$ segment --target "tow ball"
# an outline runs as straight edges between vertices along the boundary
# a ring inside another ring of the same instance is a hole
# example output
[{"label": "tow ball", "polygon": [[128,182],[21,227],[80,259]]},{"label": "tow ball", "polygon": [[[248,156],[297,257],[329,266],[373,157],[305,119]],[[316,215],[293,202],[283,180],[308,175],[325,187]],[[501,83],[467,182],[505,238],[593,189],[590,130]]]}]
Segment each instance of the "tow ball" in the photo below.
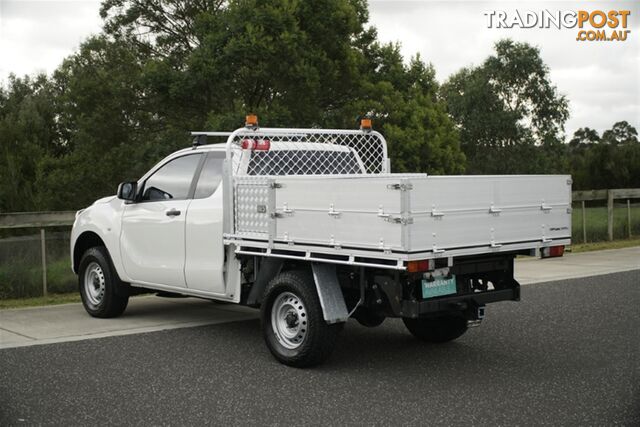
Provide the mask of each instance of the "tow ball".
[{"label": "tow ball", "polygon": [[476,308],[475,319],[469,320],[467,322],[467,327],[476,327],[480,326],[481,323],[485,316],[485,306],[481,306]]}]

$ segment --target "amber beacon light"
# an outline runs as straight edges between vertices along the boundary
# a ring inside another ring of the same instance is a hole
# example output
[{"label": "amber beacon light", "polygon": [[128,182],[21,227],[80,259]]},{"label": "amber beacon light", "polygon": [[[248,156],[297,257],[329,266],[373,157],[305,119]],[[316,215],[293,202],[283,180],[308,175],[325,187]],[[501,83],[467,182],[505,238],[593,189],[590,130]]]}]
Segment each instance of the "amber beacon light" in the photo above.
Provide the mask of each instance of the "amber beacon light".
[{"label": "amber beacon light", "polygon": [[362,118],[360,122],[360,129],[370,131],[372,128],[372,120],[369,118]]},{"label": "amber beacon light", "polygon": [[246,115],[245,124],[246,127],[258,127],[258,119],[257,115],[253,114],[248,114],[250,115]]}]

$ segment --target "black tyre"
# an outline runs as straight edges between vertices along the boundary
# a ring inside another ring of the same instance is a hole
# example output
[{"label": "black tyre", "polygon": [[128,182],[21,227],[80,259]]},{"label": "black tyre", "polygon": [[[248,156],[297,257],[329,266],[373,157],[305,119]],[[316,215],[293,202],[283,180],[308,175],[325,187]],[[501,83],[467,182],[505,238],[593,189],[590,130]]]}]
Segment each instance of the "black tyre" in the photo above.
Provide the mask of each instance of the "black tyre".
[{"label": "black tyre", "polygon": [[263,334],[268,348],[277,360],[286,365],[297,367],[308,367],[320,364],[331,355],[339,333],[343,327],[343,323],[328,325],[324,320],[321,306],[312,275],[302,271],[291,271],[280,274],[270,282],[265,291],[265,297],[261,307],[261,318]]},{"label": "black tyre", "polygon": [[122,314],[127,306],[129,297],[125,294],[119,293],[117,288],[121,283],[112,265],[107,251],[105,247],[94,247],[87,250],[84,254],[81,260],[78,272],[80,296],[85,309],[91,316],[101,318],[109,318],[116,317]]},{"label": "black tyre", "polygon": [[424,341],[434,343],[443,343],[451,341],[463,335],[467,330],[467,321],[463,316],[450,315],[433,318],[420,318],[416,319],[408,318],[403,318],[403,322],[411,334]]},{"label": "black tyre", "polygon": [[354,314],[354,318],[363,326],[371,328],[379,326],[385,321],[385,316],[362,307],[359,307]]}]

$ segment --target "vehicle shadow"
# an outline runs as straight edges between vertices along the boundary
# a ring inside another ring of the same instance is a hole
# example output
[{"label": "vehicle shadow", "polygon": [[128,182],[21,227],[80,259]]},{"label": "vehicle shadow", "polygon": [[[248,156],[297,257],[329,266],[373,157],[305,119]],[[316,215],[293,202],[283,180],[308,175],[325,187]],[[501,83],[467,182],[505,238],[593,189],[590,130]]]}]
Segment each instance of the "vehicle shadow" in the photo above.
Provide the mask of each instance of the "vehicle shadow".
[{"label": "vehicle shadow", "polygon": [[[481,365],[489,369],[511,363],[518,364],[517,351],[510,350],[494,345],[488,345],[478,329],[472,329],[456,341],[443,344],[425,343],[413,337],[404,327],[400,319],[386,319],[383,325],[375,328],[365,328],[352,319],[346,325],[339,338],[332,355],[324,364],[310,369],[319,374],[351,373],[366,373],[383,370],[388,373],[410,369],[420,370],[425,369],[441,371],[449,370],[459,372],[469,365]],[[224,329],[236,339],[244,343],[243,348],[253,347],[251,360],[246,363],[259,364],[264,368],[277,367],[292,369],[279,364],[270,354],[263,341],[259,320],[249,320],[211,327],[218,329]]]}]

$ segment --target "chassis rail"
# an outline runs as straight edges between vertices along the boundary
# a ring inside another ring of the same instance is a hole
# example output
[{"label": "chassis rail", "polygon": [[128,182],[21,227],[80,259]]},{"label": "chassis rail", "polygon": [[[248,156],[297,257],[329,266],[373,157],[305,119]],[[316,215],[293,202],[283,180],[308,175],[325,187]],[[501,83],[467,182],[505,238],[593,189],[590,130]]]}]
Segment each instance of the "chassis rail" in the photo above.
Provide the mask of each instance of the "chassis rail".
[{"label": "chassis rail", "polygon": [[410,253],[397,251],[385,251],[378,249],[335,247],[286,243],[239,239],[228,236],[225,240],[225,244],[231,244],[235,246],[235,253],[239,255],[248,255],[279,258],[357,266],[399,270],[406,270],[405,263],[412,260],[443,258],[448,259],[448,265],[452,265],[454,257],[489,254],[502,254],[518,252],[526,252],[530,255],[537,256],[542,248],[558,245],[570,245],[570,238],[555,239],[544,242],[538,241],[508,243],[498,247],[483,246],[445,249],[440,252],[426,251]]}]

